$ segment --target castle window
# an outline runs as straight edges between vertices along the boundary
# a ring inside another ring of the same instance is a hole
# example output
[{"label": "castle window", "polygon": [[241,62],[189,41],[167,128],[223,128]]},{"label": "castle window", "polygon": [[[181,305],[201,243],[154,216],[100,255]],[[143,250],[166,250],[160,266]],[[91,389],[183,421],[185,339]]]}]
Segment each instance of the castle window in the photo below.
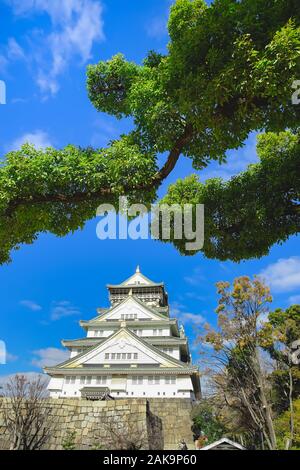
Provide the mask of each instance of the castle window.
[{"label": "castle window", "polygon": [[142,336],[142,330],[135,329],[133,330],[132,330],[134,334],[136,334],[138,336]]},{"label": "castle window", "polygon": [[97,384],[100,385],[105,385],[107,381],[107,377],[105,376],[97,376],[96,381]]},{"label": "castle window", "polygon": [[85,384],[86,378],[87,377],[83,376],[81,377],[80,378],[80,382],[81,384]]},{"label": "castle window", "polygon": [[137,360],[138,358],[138,353],[134,353],[134,359]]},{"label": "castle window", "polygon": [[158,376],[149,376],[148,379],[148,384],[151,385],[156,384],[154,385],[159,385],[160,383],[160,377]]},{"label": "castle window", "polygon": [[144,380],[143,376],[133,376],[132,381],[133,385],[143,385],[143,378]]},{"label": "castle window", "polygon": [[161,329],[154,329],[153,332],[153,336],[163,336],[163,330]]},{"label": "castle window", "polygon": [[136,314],[121,314],[121,320],[133,321],[137,319],[138,317],[138,315]]},{"label": "castle window", "polygon": [[165,384],[176,384],[176,377],[174,376],[166,376],[165,379]]},{"label": "castle window", "polygon": [[131,353],[127,353],[127,360],[131,360],[132,354]]},{"label": "castle window", "polygon": [[109,353],[106,353],[105,356],[105,360],[108,360],[109,358]]}]

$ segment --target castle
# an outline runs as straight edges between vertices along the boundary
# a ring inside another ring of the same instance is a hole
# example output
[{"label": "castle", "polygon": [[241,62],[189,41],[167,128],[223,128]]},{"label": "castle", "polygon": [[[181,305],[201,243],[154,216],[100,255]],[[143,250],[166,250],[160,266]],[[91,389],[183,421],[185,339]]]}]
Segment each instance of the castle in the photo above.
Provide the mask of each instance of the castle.
[{"label": "castle", "polygon": [[86,337],[82,339],[61,341],[63,345],[70,350],[70,359],[54,367],[45,367],[45,372],[51,377],[48,388],[51,398],[76,398],[92,400],[101,400],[109,398],[169,398],[197,400],[201,397],[200,381],[198,368],[192,365],[188,342],[183,327],[179,327],[177,319],[170,318],[168,296],[163,283],[155,283],[142,274],[138,266],[133,276],[118,285],[108,285],[110,305],[109,309],[99,309],[96,317],[88,321],[81,321],[80,326],[86,331]]}]

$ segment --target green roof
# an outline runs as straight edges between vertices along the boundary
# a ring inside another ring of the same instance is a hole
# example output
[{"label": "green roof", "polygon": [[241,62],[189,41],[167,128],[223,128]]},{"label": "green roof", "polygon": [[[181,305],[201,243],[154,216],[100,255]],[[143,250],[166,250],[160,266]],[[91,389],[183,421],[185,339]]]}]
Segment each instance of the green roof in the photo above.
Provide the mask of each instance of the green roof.
[{"label": "green roof", "polygon": [[[176,319],[166,319],[165,321],[161,320],[156,320],[142,321],[138,320],[134,321],[126,321],[127,325],[128,327],[129,325],[133,327],[138,326],[164,326],[177,325],[177,322],[178,323]],[[100,322],[96,320],[98,319],[92,319],[94,320],[86,321],[82,320],[78,323],[84,328],[87,327],[99,327],[99,329],[109,329],[109,327],[114,326],[120,326],[121,321],[118,320],[114,321],[106,321]]]},{"label": "green roof", "polygon": [[[170,318],[166,315],[157,311],[155,307],[149,306],[143,302],[137,297],[133,295],[132,298],[141,306],[158,317],[165,321]],[[98,315],[90,320],[86,321],[82,321],[81,323],[86,323],[84,324],[92,323],[99,320],[100,317],[102,317],[108,313],[110,313],[127,301],[129,297],[124,298],[121,302],[108,309],[105,309],[104,313]],[[144,321],[141,323],[145,324],[148,322]],[[154,321],[152,320],[148,320],[152,322]]]},{"label": "green roof", "polygon": [[[70,347],[74,346],[81,347],[95,346],[96,344],[100,344],[104,342],[109,337],[98,338],[83,338],[75,340],[62,340],[62,344],[66,347]],[[160,345],[171,345],[169,344],[187,345],[187,338],[167,337],[156,337],[150,336],[148,337],[142,337],[145,341],[153,344]]]},{"label": "green roof", "polygon": [[[186,368],[188,364],[171,357],[145,341],[140,337],[136,335],[130,330],[127,328],[123,328],[128,334],[148,348],[168,361],[178,365],[182,368]],[[89,348],[85,351],[78,355],[65,361],[54,368],[59,370],[63,366],[65,366],[74,362],[78,362],[78,358],[79,359],[98,347],[100,343]],[[100,344],[105,344],[106,341],[111,340],[115,336],[117,336],[121,329],[119,329],[113,334],[105,339],[106,340]],[[47,370],[51,370],[51,368],[47,368]]]},{"label": "green roof", "polygon": [[[131,276],[120,284],[116,285],[109,284],[106,286],[110,289],[111,288],[125,288],[125,289],[134,287],[138,287],[142,288],[147,287],[163,287],[164,283],[163,282],[159,283],[156,283],[151,280],[145,276],[141,273],[139,267],[137,267],[136,272]],[[146,283],[147,284],[130,284],[131,279],[135,277],[136,274],[143,278]],[[130,283],[127,285],[125,284]]]},{"label": "green roof", "polygon": [[107,288],[110,289],[129,289],[129,290],[133,288],[143,288],[160,287],[164,287],[164,283],[155,283],[151,281],[151,284],[130,284],[126,285],[122,284],[115,285],[111,284],[107,284]]},{"label": "green roof", "polygon": [[148,375],[175,374],[181,375],[194,374],[199,374],[199,369],[195,366],[190,367],[180,368],[160,368],[162,367],[154,368],[113,368],[86,368],[68,368],[48,367],[44,367],[44,371],[49,374],[70,375],[77,375],[89,373],[96,375],[96,374],[101,372],[101,375],[112,375],[112,373],[116,373],[119,375],[136,375],[142,372]]}]

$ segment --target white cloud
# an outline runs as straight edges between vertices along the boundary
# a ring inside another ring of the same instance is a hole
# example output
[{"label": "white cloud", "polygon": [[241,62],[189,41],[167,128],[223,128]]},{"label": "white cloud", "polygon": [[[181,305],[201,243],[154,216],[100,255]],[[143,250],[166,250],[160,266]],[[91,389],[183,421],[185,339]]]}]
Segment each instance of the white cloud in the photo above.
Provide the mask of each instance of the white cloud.
[{"label": "white cloud", "polygon": [[13,9],[15,15],[25,17],[36,15],[46,14],[50,17],[51,25],[51,32],[47,35],[43,32],[35,30],[30,32],[28,36],[30,47],[28,60],[34,68],[38,85],[43,93],[54,95],[59,89],[59,85],[58,78],[67,68],[72,60],[79,57],[83,64],[91,58],[92,49],[95,42],[104,40],[102,12],[103,14],[101,1],[91,0],[24,0],[21,2],[18,0],[7,0]]},{"label": "white cloud", "polygon": [[299,305],[297,304],[300,304],[300,295],[294,295],[296,296],[292,296],[289,298],[289,302],[291,305],[295,304]]},{"label": "white cloud", "polygon": [[7,48],[7,56],[9,60],[21,59],[25,59],[25,55],[23,50],[21,46],[18,43],[15,38],[11,37],[13,38],[9,38]]},{"label": "white cloud", "polygon": [[148,36],[155,39],[160,39],[168,35],[168,23],[170,6],[172,5],[173,1],[174,0],[165,0],[165,2],[164,11],[159,15],[150,18],[146,25],[146,31]]},{"label": "white cloud", "polygon": [[68,301],[62,301],[54,303],[51,314],[51,319],[54,321],[60,320],[62,318],[76,315],[80,315],[80,310],[76,307],[75,307]]},{"label": "white cloud", "polygon": [[24,52],[22,48],[18,43],[15,38],[11,37],[10,39],[9,37],[7,44],[2,46],[1,48],[0,61],[0,72],[3,73],[7,73],[7,70],[11,61],[20,60],[26,60],[26,58]]},{"label": "white cloud", "polygon": [[54,366],[59,364],[65,361],[69,358],[69,352],[59,349],[50,347],[50,348],[41,349],[39,350],[33,351],[34,357],[31,362],[34,366],[42,368],[45,366]]},{"label": "white cloud", "polygon": [[36,301],[28,300],[22,300],[21,302],[20,300],[20,305],[21,305],[33,311],[38,311],[42,310],[42,306],[35,302]]},{"label": "white cloud", "polygon": [[227,163],[220,165],[213,161],[201,174],[201,180],[205,180],[213,178],[221,178],[225,180],[229,180],[232,177],[246,170],[249,165],[255,163],[259,161],[256,148],[257,143],[256,139],[258,134],[252,133],[246,142],[244,147],[238,150],[231,151],[228,156],[228,160]]},{"label": "white cloud", "polygon": [[185,295],[187,298],[203,302],[207,300],[207,297],[202,295],[200,295],[195,292],[187,292]]},{"label": "white cloud", "polygon": [[193,286],[198,286],[203,283],[203,282],[206,279],[203,273],[201,268],[195,268],[191,274],[192,275],[185,276],[184,279],[187,283]]},{"label": "white cloud", "polygon": [[19,357],[15,355],[8,352],[4,341],[0,340],[0,364],[3,365],[8,363],[9,362],[13,362],[17,360],[18,358]]},{"label": "white cloud", "polygon": [[115,126],[111,120],[105,116],[98,117],[93,126],[95,130],[94,131],[91,138],[91,145],[94,147],[101,147],[107,145],[107,142],[118,138],[120,134],[120,130],[118,126]]},{"label": "white cloud", "polygon": [[18,360],[18,356],[10,353],[8,351],[6,354],[6,362],[13,362],[17,360]]},{"label": "white cloud", "polygon": [[188,325],[200,325],[205,323],[206,321],[205,319],[201,314],[185,313],[184,312],[179,315],[179,319],[187,326]]},{"label": "white cloud", "polygon": [[5,72],[8,64],[8,61],[5,55],[1,54],[0,55],[0,72],[3,73]]},{"label": "white cloud", "polygon": [[173,302],[172,304],[171,302],[171,315],[176,317],[178,320],[184,324],[184,326],[197,326],[202,325],[206,322],[205,318],[201,315],[188,312],[185,310],[185,306],[177,302]]},{"label": "white cloud", "polygon": [[275,263],[270,265],[260,273],[260,277],[264,279],[269,286],[271,287],[272,291],[277,293],[290,292],[296,289],[300,289],[300,257],[294,256],[296,257],[292,257],[284,259],[280,259]]},{"label": "white cloud", "polygon": [[32,144],[33,145],[38,149],[44,149],[52,146],[50,139],[47,133],[41,130],[37,130],[31,133],[26,133],[24,134],[20,137],[16,139],[13,143],[9,145],[8,150],[16,150],[20,149],[23,144],[28,143]]},{"label": "white cloud", "polygon": [[159,39],[167,35],[167,16],[162,16],[164,17],[160,17],[152,18],[146,26],[146,29],[148,36],[157,39]]}]

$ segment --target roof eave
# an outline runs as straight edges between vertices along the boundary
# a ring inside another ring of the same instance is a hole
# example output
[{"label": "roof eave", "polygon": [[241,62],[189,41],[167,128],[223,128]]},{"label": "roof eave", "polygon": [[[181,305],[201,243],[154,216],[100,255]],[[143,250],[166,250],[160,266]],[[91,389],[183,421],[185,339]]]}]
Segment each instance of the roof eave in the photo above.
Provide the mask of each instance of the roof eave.
[{"label": "roof eave", "polygon": [[112,373],[115,373],[123,375],[136,375],[141,373],[145,373],[153,375],[175,374],[182,375],[192,375],[199,374],[198,370],[192,367],[180,368],[181,367],[167,368],[133,368],[121,369],[103,368],[99,369],[91,368],[92,369],[86,368],[54,368],[45,366],[42,370],[49,375],[73,375],[78,373],[95,375],[95,373],[100,373],[106,375],[112,375]]},{"label": "roof eave", "polygon": [[127,289],[129,290],[135,288],[146,288],[159,287],[163,287],[165,286],[164,283],[153,283],[149,284],[128,284],[126,285],[122,284],[116,285],[108,284],[106,285],[107,289]]}]

